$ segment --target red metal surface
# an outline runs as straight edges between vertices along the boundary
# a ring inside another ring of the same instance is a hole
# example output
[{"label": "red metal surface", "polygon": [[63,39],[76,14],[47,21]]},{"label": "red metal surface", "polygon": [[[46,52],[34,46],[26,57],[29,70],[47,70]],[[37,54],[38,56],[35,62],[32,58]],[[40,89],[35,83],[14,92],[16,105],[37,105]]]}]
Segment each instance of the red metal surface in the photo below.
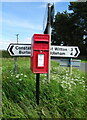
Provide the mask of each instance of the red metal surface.
[{"label": "red metal surface", "polygon": [[[48,73],[48,69],[49,59],[49,39],[50,41],[49,36],[48,34],[34,34],[33,38],[32,38],[31,53],[31,69],[33,73]],[[42,54],[44,61],[43,59],[44,64],[42,66],[38,66],[39,60],[38,61],[38,56],[41,55]]]}]

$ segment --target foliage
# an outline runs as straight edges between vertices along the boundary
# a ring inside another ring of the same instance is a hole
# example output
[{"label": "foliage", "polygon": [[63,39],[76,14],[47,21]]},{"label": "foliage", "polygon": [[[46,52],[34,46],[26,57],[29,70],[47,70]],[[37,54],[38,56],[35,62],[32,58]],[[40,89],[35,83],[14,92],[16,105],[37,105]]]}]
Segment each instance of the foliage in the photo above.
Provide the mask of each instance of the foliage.
[{"label": "foliage", "polygon": [[[80,48],[82,56],[84,53],[86,56],[87,50],[87,2],[70,2],[69,9],[69,10],[73,10],[72,11],[71,13],[67,13],[67,11],[65,11],[62,13],[58,12],[55,16],[55,21],[52,27],[52,44],[61,45],[61,44],[66,45],[71,45],[78,46]],[[84,37],[85,35],[85,39]]]},{"label": "foliage", "polygon": [[[80,34],[79,36],[81,36],[82,33],[82,37],[83,36],[81,40],[82,42],[83,44],[84,42],[84,45],[80,47],[83,47],[80,49],[85,49],[87,54],[87,1],[85,2],[80,2],[82,3],[78,2],[70,2],[69,9],[69,10],[73,10],[73,12],[71,14],[72,18],[74,21],[74,22],[76,25]],[[85,35],[85,39],[84,37]]]},{"label": "foliage", "polygon": [[29,60],[29,58],[18,58],[18,74],[15,74],[14,71],[14,63],[13,59],[9,58],[10,59],[2,59],[2,80],[3,78],[2,87],[2,106],[3,118],[37,118],[41,119],[48,118],[85,118],[86,113],[85,112],[86,101],[85,94],[85,73],[81,72],[77,69],[73,69],[73,72],[71,76],[70,77],[68,68],[65,68],[59,67],[59,63],[52,61],[51,62],[51,82],[49,85],[46,79],[46,74],[41,74],[40,81],[40,103],[39,107],[36,103],[36,99],[35,95],[36,87],[35,74],[32,73],[30,69]]},{"label": "foliage", "polygon": [[9,51],[4,50],[0,50],[0,58],[12,58],[8,52]]},{"label": "foliage", "polygon": [[70,29],[71,25],[71,22],[69,16],[69,14],[67,12],[61,13],[58,12],[55,17],[55,21],[53,26],[52,37],[52,44],[56,45],[54,44],[60,45],[63,41],[64,46],[65,45],[69,44],[69,41],[73,39],[70,38],[71,30],[70,32],[71,28]]}]

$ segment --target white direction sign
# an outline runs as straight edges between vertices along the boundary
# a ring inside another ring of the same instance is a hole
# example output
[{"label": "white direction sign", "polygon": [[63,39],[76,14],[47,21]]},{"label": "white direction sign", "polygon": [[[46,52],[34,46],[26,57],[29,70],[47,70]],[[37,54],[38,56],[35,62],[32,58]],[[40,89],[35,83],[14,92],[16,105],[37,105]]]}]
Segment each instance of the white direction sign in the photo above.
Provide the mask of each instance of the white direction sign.
[{"label": "white direction sign", "polygon": [[78,56],[80,52],[78,47],[76,46],[51,46],[50,52],[51,56],[58,57],[77,57]]},{"label": "white direction sign", "polygon": [[[50,56],[59,57],[73,57],[71,58],[76,57],[80,54],[79,48],[76,46],[56,46],[52,45],[50,49]],[[30,56],[31,54],[31,44],[17,44],[14,43],[10,44],[8,48],[8,52],[9,52],[11,56]]]},{"label": "white direction sign", "polygon": [[11,56],[30,56],[31,54],[31,44],[17,44],[13,43],[9,45],[8,49],[7,49]]}]

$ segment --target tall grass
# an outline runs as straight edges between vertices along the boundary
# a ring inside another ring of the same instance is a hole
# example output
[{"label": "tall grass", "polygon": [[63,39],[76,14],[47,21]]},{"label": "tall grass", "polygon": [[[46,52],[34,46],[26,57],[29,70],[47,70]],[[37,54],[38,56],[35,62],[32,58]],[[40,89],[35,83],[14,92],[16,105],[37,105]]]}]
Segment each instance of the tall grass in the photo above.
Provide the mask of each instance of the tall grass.
[{"label": "tall grass", "polygon": [[86,118],[86,96],[85,92],[86,92],[85,84],[86,76],[85,78],[85,73],[73,68],[73,71],[71,77],[69,74],[68,68],[59,67],[59,65],[57,62],[51,61],[51,82],[49,85],[46,79],[46,74],[41,74],[40,77],[40,103],[39,107],[36,103],[36,87],[35,74],[32,73],[30,69],[30,63],[29,58],[18,58],[17,65],[18,63],[18,74],[15,74],[14,71],[14,59],[10,58],[8,59],[2,59],[2,76],[3,80],[2,85],[2,113],[3,113],[2,117],[5,118],[38,118],[42,119],[47,118]]}]

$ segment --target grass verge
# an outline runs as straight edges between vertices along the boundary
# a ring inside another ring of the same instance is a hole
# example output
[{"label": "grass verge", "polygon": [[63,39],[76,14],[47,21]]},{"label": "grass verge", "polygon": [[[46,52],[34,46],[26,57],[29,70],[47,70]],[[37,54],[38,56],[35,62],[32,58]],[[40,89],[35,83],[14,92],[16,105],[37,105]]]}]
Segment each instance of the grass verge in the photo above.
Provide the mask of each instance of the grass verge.
[{"label": "grass verge", "polygon": [[35,74],[32,73],[30,69],[29,58],[18,58],[18,63],[17,61],[18,67],[18,74],[15,74],[14,71],[14,59],[10,58],[6,59],[2,59],[2,80],[3,78],[2,87],[2,117],[5,118],[37,118],[41,119],[48,118],[86,118],[86,93],[85,82],[86,80],[85,73],[73,68],[72,76],[71,74],[70,76],[69,72],[68,68],[59,67],[59,65],[57,62],[51,61],[51,82],[52,83],[48,84],[46,78],[46,74],[41,74],[40,81],[40,104],[41,105],[37,106],[36,101],[36,87]]}]

